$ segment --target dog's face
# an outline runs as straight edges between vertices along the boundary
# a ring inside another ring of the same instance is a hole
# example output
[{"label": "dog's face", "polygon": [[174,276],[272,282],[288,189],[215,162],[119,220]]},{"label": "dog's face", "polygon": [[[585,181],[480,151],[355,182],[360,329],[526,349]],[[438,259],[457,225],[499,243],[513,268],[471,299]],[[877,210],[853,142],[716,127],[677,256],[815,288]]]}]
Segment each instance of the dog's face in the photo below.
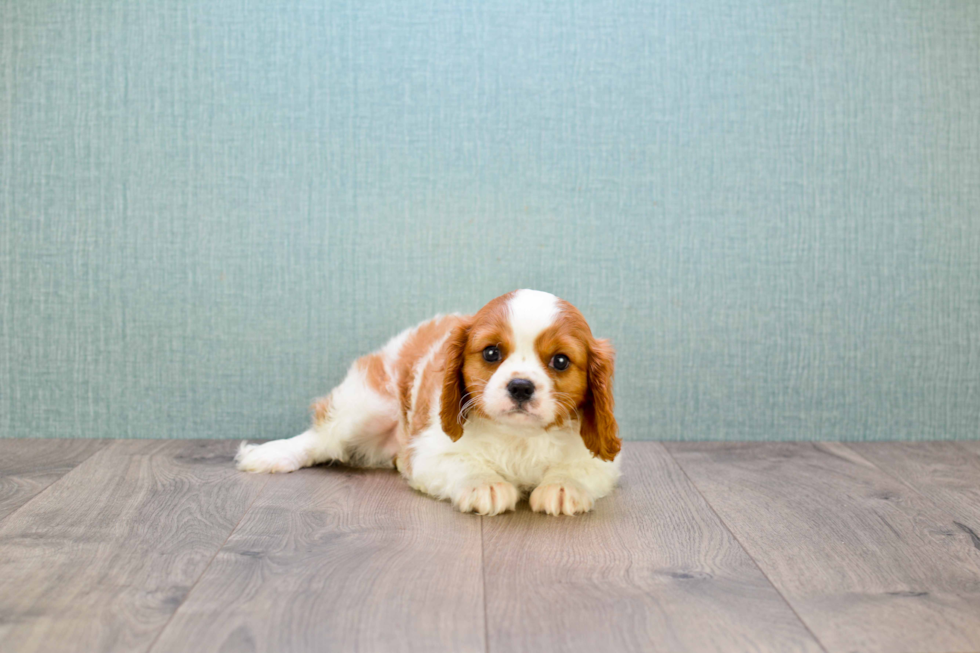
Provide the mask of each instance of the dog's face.
[{"label": "dog's face", "polygon": [[495,299],[482,308],[472,319],[458,326],[448,340],[441,415],[444,430],[454,441],[462,436],[465,419],[475,415],[515,428],[555,428],[577,419],[584,443],[599,459],[612,460],[621,448],[613,408],[612,384],[614,353],[608,341],[595,339],[585,319],[574,306],[547,293],[529,290],[519,290]]}]

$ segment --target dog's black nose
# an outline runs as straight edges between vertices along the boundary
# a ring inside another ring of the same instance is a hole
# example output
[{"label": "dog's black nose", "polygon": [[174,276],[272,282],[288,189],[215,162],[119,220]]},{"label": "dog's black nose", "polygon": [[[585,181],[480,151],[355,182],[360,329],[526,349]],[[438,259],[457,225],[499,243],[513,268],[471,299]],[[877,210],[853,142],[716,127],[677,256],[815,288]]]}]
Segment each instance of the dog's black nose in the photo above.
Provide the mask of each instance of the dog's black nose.
[{"label": "dog's black nose", "polygon": [[507,385],[507,389],[511,397],[518,403],[523,403],[530,400],[535,390],[535,386],[530,380],[517,378],[510,381]]}]

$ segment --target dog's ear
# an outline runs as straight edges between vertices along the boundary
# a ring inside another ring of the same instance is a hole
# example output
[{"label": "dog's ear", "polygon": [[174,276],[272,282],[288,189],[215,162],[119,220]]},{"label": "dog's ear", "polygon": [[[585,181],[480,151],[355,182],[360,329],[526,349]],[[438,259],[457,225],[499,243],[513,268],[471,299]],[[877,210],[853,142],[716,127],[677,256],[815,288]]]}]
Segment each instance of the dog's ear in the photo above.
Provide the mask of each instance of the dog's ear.
[{"label": "dog's ear", "polygon": [[444,372],[440,414],[443,431],[455,442],[463,435],[463,427],[466,417],[463,413],[463,399],[467,393],[463,372],[463,368],[470,324],[468,320],[455,326],[446,343],[446,356]]},{"label": "dog's ear", "polygon": [[581,410],[581,421],[580,434],[587,448],[597,457],[603,460],[610,461],[614,459],[621,449],[621,441],[618,435],[618,427],[614,414],[613,380],[615,352],[608,340],[596,340],[591,343],[589,357],[587,396]]}]

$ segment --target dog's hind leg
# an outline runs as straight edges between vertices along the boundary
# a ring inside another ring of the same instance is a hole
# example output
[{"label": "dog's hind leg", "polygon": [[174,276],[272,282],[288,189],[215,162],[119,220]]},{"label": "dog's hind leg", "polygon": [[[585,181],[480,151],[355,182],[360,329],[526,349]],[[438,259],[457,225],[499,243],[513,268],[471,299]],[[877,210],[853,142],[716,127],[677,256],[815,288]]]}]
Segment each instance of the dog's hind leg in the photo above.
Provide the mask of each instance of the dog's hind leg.
[{"label": "dog's hind leg", "polygon": [[313,404],[314,420],[310,429],[295,437],[258,444],[248,444],[243,442],[236,457],[237,467],[243,471],[262,473],[291,472],[301,468],[332,461],[363,467],[389,467],[398,448],[396,432],[398,426],[400,409],[396,391],[385,363],[386,350],[382,350],[358,359],[351,367],[344,381],[327,396]]}]

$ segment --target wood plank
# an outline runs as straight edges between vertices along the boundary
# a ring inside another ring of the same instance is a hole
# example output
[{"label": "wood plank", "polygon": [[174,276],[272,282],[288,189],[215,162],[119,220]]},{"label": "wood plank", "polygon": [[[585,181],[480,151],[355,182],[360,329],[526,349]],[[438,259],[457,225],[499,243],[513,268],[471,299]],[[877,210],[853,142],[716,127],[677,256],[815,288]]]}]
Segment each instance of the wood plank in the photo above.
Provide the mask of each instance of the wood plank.
[{"label": "wood plank", "polygon": [[46,439],[0,439],[0,522],[12,513],[82,462],[105,446],[108,441],[92,439]]},{"label": "wood plank", "polygon": [[973,533],[976,537],[975,544],[980,550],[980,455],[970,452],[968,443],[935,441],[931,442],[882,442],[850,443],[846,444],[881,469],[918,490],[956,519],[956,526],[968,534]]},{"label": "wood plank", "polygon": [[487,519],[484,523],[489,651],[819,651],[820,647],[662,447],[660,443],[627,443],[624,450],[624,476],[618,491],[599,502],[593,512],[583,516],[555,518],[533,513],[523,503],[519,512]]},{"label": "wood plank", "polygon": [[241,650],[276,651],[485,651],[480,518],[455,512],[450,505],[415,493],[395,471],[318,467],[274,477],[166,629],[153,651],[186,651],[190,642],[196,651]]},{"label": "wood plank", "polygon": [[980,440],[974,440],[972,441],[957,441],[957,445],[962,448],[976,455],[980,455]]},{"label": "wood plank", "polygon": [[116,441],[74,469],[0,525],[0,649],[12,651],[146,651],[268,479],[236,472],[231,461],[237,443],[226,441],[143,441]]},{"label": "wood plank", "polygon": [[980,554],[967,534],[956,527],[953,517],[919,494],[885,473],[840,443],[769,443],[671,443],[667,446],[695,484],[828,651],[882,651],[887,653],[980,650]]}]

